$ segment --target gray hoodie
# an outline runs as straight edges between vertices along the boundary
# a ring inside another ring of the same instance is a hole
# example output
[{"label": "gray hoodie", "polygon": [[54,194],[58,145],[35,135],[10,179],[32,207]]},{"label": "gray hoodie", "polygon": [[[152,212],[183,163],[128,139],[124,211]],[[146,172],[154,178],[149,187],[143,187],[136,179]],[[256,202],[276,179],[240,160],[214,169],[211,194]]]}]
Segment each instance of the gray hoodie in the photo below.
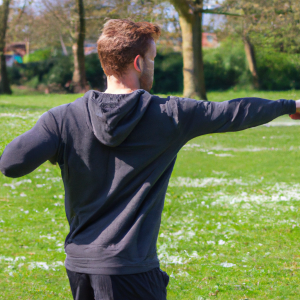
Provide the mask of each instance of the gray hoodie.
[{"label": "gray hoodie", "polygon": [[268,122],[281,115],[294,113],[296,108],[294,100],[271,101],[255,98],[244,98],[219,103],[180,98],[176,97],[160,98],[140,89],[128,94],[116,95],[90,91],[72,103],[56,107],[43,114],[34,127],[8,144],[0,159],[0,168],[3,174],[10,177],[19,177],[31,172],[47,160],[60,165],[65,191],[65,207],[70,230],[65,242],[65,249],[67,256],[65,263],[66,268],[72,271],[91,274],[129,274],[145,272],[159,266],[156,249],[156,245],[167,186],[175,163],[177,153],[186,142],[198,136],[210,133],[242,130]]}]

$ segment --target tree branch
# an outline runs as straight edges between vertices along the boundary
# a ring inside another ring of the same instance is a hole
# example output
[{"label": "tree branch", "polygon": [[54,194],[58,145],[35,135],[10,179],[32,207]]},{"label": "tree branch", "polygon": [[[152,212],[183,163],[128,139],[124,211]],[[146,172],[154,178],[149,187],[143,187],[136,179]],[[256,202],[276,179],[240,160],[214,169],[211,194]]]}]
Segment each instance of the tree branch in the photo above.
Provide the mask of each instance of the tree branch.
[{"label": "tree branch", "polygon": [[199,9],[198,12],[203,13],[211,14],[222,15],[235,16],[239,17],[243,17],[245,15],[236,14],[232,13],[224,12],[218,9]]},{"label": "tree branch", "polygon": [[192,18],[192,14],[190,13],[190,9],[188,1],[184,0],[170,0],[170,1],[174,6],[177,12],[189,22],[190,22]]}]

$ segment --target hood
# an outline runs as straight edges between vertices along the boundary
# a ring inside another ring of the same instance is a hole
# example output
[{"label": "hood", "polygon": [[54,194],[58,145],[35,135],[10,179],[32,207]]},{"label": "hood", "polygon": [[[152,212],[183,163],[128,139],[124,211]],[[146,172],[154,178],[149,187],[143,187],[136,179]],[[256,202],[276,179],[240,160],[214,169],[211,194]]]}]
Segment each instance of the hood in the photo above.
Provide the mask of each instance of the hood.
[{"label": "hood", "polygon": [[151,100],[151,94],[141,89],[140,89],[128,94],[108,94],[92,90],[85,94],[88,99],[88,110],[94,134],[99,141],[108,146],[115,147],[121,144],[129,135],[142,118]]}]

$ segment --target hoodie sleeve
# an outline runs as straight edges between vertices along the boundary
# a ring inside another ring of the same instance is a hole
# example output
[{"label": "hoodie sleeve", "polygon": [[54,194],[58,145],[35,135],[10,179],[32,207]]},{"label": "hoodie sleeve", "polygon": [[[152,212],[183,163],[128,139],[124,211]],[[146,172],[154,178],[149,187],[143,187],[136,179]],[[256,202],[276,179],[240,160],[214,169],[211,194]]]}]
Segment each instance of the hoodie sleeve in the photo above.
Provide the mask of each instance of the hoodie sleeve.
[{"label": "hoodie sleeve", "polygon": [[192,99],[177,98],[178,112],[181,124],[180,127],[186,141],[201,135],[212,133],[238,131],[253,127],[267,123],[280,116],[286,114],[293,114],[296,110],[296,104],[294,100],[285,100],[283,99],[275,101],[257,98],[241,98],[223,102],[213,102],[192,100]]},{"label": "hoodie sleeve", "polygon": [[14,178],[23,176],[31,172],[46,161],[50,160],[51,163],[55,164],[56,162],[60,136],[59,137],[58,126],[52,113],[49,111],[42,115],[33,128],[16,138],[7,145],[0,159],[0,170],[5,176]]}]

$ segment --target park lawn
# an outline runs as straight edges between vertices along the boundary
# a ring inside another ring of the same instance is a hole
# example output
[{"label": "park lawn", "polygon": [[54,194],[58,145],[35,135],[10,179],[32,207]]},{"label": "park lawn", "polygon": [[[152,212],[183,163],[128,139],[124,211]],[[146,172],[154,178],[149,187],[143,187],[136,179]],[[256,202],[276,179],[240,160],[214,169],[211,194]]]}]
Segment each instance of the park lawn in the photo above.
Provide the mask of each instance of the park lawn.
[{"label": "park lawn", "polygon": [[[282,116],[268,126],[263,126],[236,133],[227,133],[203,136],[190,141],[179,153],[166,198],[158,244],[158,252],[162,267],[170,276],[168,291],[168,300],[233,299],[300,299],[300,254],[298,247],[300,232],[299,205],[300,195],[299,150],[299,126],[287,126],[299,123]],[[64,191],[59,168],[47,162],[32,173],[21,178],[12,179],[0,176],[0,299],[72,299],[63,263],[65,258],[63,243],[69,227],[64,212]],[[0,154],[12,139],[32,127],[40,115],[52,107],[75,100],[77,95],[29,95],[25,96],[0,96]],[[300,99],[300,91],[276,92],[241,92],[230,91],[208,93],[211,101],[220,101],[247,96],[262,97],[272,99]]]}]

